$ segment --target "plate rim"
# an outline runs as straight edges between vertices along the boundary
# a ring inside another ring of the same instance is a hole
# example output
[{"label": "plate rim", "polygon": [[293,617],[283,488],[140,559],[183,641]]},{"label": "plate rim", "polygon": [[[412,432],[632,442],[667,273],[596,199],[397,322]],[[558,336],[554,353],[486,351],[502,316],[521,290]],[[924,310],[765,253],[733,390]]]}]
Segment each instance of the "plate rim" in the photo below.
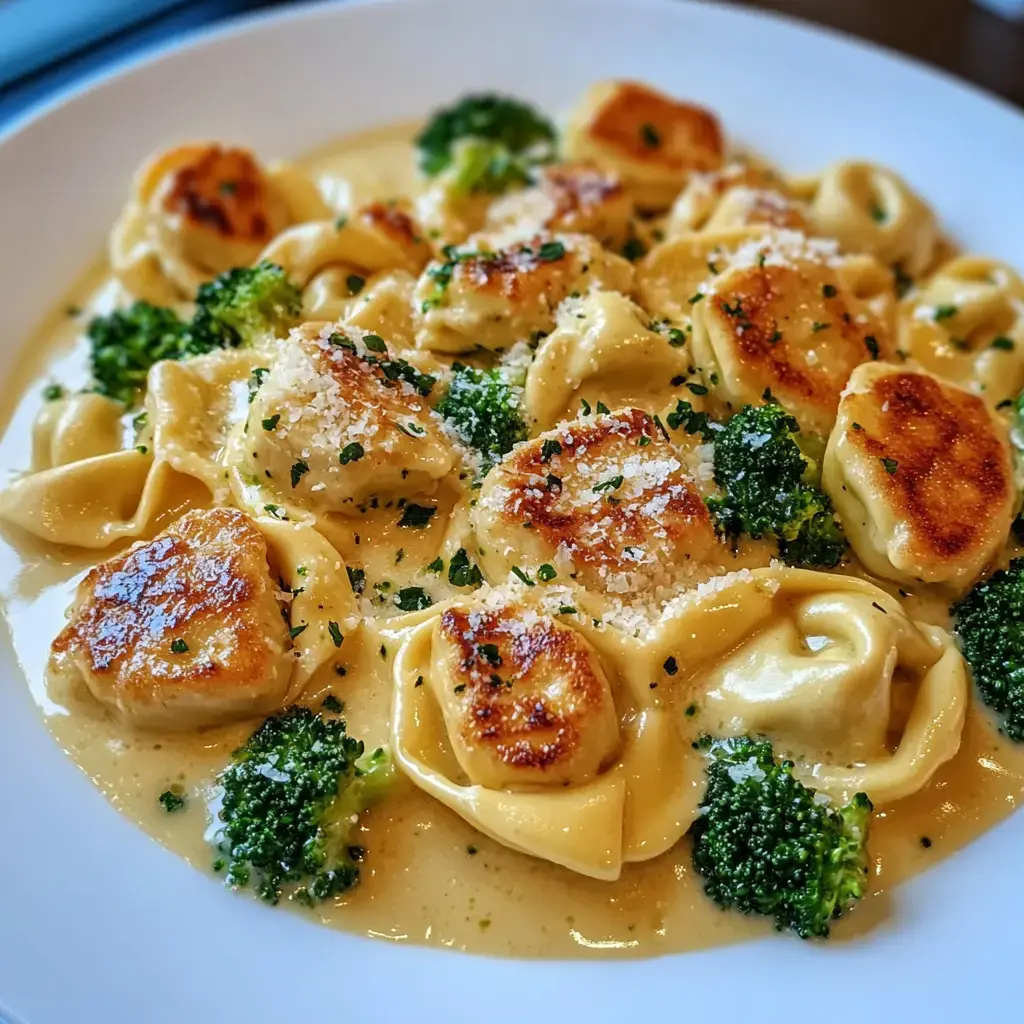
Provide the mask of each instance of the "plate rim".
[{"label": "plate rim", "polygon": [[[99,70],[25,110],[0,134],[0,151],[57,111],[81,97],[182,52],[199,50],[233,37],[239,37],[286,22],[321,16],[359,19],[366,12],[377,8],[472,7],[474,0],[332,0],[326,3],[306,3],[283,9],[257,12],[216,25],[187,32],[171,41],[146,48],[113,65]],[[438,975],[460,975],[461,961],[492,980],[529,979],[538,1008],[548,999],[549,1006],[560,1004],[566,995],[565,986],[585,983],[596,992],[606,980],[601,975],[625,977],[639,985],[665,990],[665,955],[642,960],[604,961],[525,961],[461,955],[445,959],[456,967],[440,969]],[[1013,118],[1018,129],[1024,129],[1024,114],[1009,102],[950,73],[882,46],[789,15],[690,0],[596,0],[590,7],[636,11],[640,7],[651,10],[706,9],[728,19],[782,24],[790,31],[824,37],[847,48],[864,51],[957,92]],[[879,955],[903,951],[890,923],[871,933],[871,941],[848,940],[826,949],[776,940],[769,954],[764,941],[685,954],[674,960],[668,982],[691,981],[711,961],[728,956],[737,974],[744,970],[750,984],[785,987],[761,959],[784,964],[783,975],[791,968],[805,971],[809,965],[829,974],[836,959],[856,960],[856,949],[869,945],[878,947]],[[344,942],[360,942],[360,956],[371,968],[391,972],[400,963],[411,969],[413,962],[437,964],[449,951],[408,947],[389,950],[386,943],[341,936]],[[1014,815],[900,890],[901,894],[915,888],[922,879],[946,870],[952,860],[984,862],[978,855],[979,848],[993,846],[997,834],[1014,831],[1024,838],[1021,815]],[[340,935],[289,914],[279,914],[276,926],[281,936],[295,936],[297,946],[307,944],[298,938],[314,931],[336,938]],[[61,751],[62,768],[61,791],[73,774],[79,782],[78,792],[92,791],[94,796],[100,795]],[[254,931],[265,910],[237,896],[237,921],[254,922]],[[2,671],[17,664],[4,621]],[[209,894],[208,878],[183,866],[177,856],[161,848],[156,855],[178,862]],[[151,842],[135,825],[115,811],[114,832],[123,829]],[[633,993],[628,997],[633,1005],[658,1006],[649,989],[639,1000]],[[585,0],[547,0],[551,6],[582,9]],[[478,1011],[462,1018],[460,1008],[448,1009],[447,1020],[477,1019]],[[438,982],[429,968],[417,972],[422,983]],[[934,1006],[949,1011],[948,991]],[[4,994],[0,991],[0,1012],[18,1020],[3,1004]],[[9,345],[12,352],[23,351],[24,341]],[[864,1007],[862,1003],[850,1019],[862,1019]],[[38,726],[42,725],[36,709],[30,708]],[[17,681],[28,698],[19,669]],[[926,1007],[920,999],[914,1004],[919,1012]],[[524,1013],[521,1007],[515,1010],[516,1018]],[[975,1010],[981,1007],[976,997],[973,1003]],[[582,991],[568,993],[578,999]],[[56,746],[47,732],[46,741]],[[1019,826],[1008,828],[1016,818]],[[539,7],[533,0],[526,6]],[[185,884],[190,891],[197,886]]]}]

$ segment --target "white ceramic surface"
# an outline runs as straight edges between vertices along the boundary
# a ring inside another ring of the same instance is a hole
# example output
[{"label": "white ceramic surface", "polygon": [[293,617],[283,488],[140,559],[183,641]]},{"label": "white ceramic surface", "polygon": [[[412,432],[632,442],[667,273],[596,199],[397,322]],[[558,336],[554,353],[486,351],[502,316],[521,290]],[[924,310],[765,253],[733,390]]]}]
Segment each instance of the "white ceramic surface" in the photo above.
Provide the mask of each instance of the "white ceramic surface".
[{"label": "white ceramic surface", "polygon": [[[714,107],[732,133],[794,170],[809,170],[846,154],[874,158],[893,164],[936,205],[949,229],[966,245],[1024,267],[1024,205],[1019,200],[1020,167],[1024,166],[1024,118],[1004,104],[892,55],[788,21],[676,0],[394,0],[384,3],[299,8],[218,32],[121,70],[61,99],[0,138],[0,373],[44,313],[102,246],[136,162],[156,146],[203,135],[238,140],[269,156],[294,154],[343,133],[424,112],[470,88],[504,88],[554,109],[565,109],[586,83],[609,76],[635,76]],[[0,1003],[28,1024],[346,1021],[353,1019],[497,1022],[571,1017],[591,1021],[755,1017],[762,1022],[816,1019],[831,1024],[902,1019],[942,1021],[1001,1010],[1012,1020],[1024,889],[1018,884],[1024,817],[1019,815],[898,893],[889,923],[863,940],[822,946],[781,939],[680,957],[634,962],[565,963],[492,960],[350,938],[223,891],[121,818],[51,741],[30,701],[5,635],[0,652]]]}]

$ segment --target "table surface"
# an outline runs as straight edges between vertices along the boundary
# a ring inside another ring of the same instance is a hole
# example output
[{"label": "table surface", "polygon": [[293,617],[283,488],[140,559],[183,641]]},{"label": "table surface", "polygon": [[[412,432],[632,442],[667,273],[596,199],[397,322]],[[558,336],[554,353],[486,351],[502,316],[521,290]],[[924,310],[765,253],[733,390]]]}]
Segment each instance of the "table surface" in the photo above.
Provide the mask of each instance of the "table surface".
[{"label": "table surface", "polygon": [[[1024,23],[1009,22],[967,0],[731,0],[735,5],[774,10],[832,27],[903,52],[948,71],[1024,107]],[[0,125],[84,75],[91,74],[142,49],[173,40],[176,36],[248,12],[288,6],[288,0],[184,0],[174,9],[24,77],[0,89]]]}]

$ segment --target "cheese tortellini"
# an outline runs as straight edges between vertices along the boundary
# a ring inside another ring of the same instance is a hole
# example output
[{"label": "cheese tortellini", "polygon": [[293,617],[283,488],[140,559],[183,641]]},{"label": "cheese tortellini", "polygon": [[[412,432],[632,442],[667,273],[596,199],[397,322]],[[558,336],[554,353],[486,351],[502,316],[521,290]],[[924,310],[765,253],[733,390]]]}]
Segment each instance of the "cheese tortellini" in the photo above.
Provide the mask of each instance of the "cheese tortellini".
[{"label": "cheese tortellini", "polygon": [[896,173],[887,168],[865,162],[845,161],[828,168],[817,180],[802,185],[802,190],[809,198],[811,216],[817,234],[837,239],[845,251],[867,253],[888,265],[898,265],[909,277],[918,277],[932,265],[939,242],[938,229],[934,212]]},{"label": "cheese tortellini", "polygon": [[181,145],[151,158],[137,173],[132,194],[112,234],[110,248],[111,268],[125,289],[135,297],[166,305],[193,298],[198,287],[225,270],[254,262],[268,242],[290,225],[330,215],[311,180],[287,164],[265,170],[248,150],[211,143]]},{"label": "cheese tortellini", "polygon": [[597,291],[582,299],[567,299],[557,310],[556,329],[541,342],[527,373],[525,396],[527,410],[536,429],[548,429],[564,418],[572,418],[582,399],[595,407],[600,401],[609,407],[650,405],[653,412],[659,403],[651,403],[652,381],[659,379],[663,387],[678,375],[687,375],[691,364],[685,341],[677,331],[655,331],[643,310],[623,295],[609,291]]},{"label": "cheese tortellini", "polygon": [[972,390],[993,407],[1017,397],[1024,385],[1024,282],[1011,268],[995,260],[964,255],[942,265],[924,285],[906,298],[900,308],[899,349],[927,370]]},{"label": "cheese tortellini", "polygon": [[543,612],[533,601],[484,590],[467,603],[454,604],[410,630],[395,661],[391,743],[397,761],[415,784],[504,845],[599,879],[617,879],[624,862],[651,859],[677,843],[695,813],[697,797],[693,764],[672,721],[643,694],[617,675],[595,645],[576,628]]},{"label": "cheese tortellini", "polygon": [[722,130],[716,117],[704,108],[676,100],[639,83],[624,81],[605,81],[591,87],[573,114],[565,137],[565,152],[571,160],[592,163],[600,168],[617,172],[642,210],[657,211],[667,209],[692,172],[714,171],[722,164],[725,147]]},{"label": "cheese tortellini", "polygon": [[676,701],[695,710],[690,729],[719,735],[761,734],[770,737],[777,751],[792,758],[803,781],[841,802],[862,791],[878,806],[888,805],[922,789],[937,769],[958,751],[969,689],[964,663],[951,637],[943,630],[911,622],[895,599],[865,580],[804,570],[771,568],[720,576],[710,593],[687,596],[665,618],[649,645],[676,658],[682,669]]},{"label": "cheese tortellini", "polygon": [[632,283],[632,266],[624,259],[609,252],[588,235],[542,235],[492,252],[482,240],[478,246],[446,251],[444,260],[431,263],[420,277],[414,296],[418,347],[446,353],[470,352],[480,347],[493,350],[508,349],[518,341],[553,330],[557,306],[573,293],[583,294],[597,288],[628,292]]},{"label": "cheese tortellini", "polygon": [[516,569],[530,573],[555,573],[563,580],[574,579],[599,592],[622,593],[642,590],[691,572],[719,546],[710,516],[695,483],[699,457],[695,452],[688,455],[669,444],[649,413],[629,408],[567,423],[519,447],[487,475],[473,514],[484,569],[490,579],[503,581]]},{"label": "cheese tortellini", "polygon": [[[66,627],[53,643],[55,671],[70,683],[81,679],[95,698],[135,725],[150,728],[193,728],[275,710],[292,700],[335,645],[329,638],[331,621],[337,631],[357,625],[352,601],[331,595],[328,579],[342,564],[314,531],[267,521],[261,525],[236,510],[220,508],[189,512],[161,534],[94,568],[81,583]],[[269,565],[272,560],[283,583],[296,589],[288,615],[297,628],[290,635],[288,620],[282,616],[282,600]]]},{"label": "cheese tortellini", "polygon": [[981,399],[921,371],[877,362],[856,368],[840,403],[838,420],[827,447],[823,467],[823,486],[832,498],[854,550],[869,571],[901,583],[944,583],[957,590],[969,586],[1006,542],[1016,505],[1007,429]]},{"label": "cheese tortellini", "polygon": [[608,248],[618,251],[630,236],[633,223],[634,203],[617,174],[584,164],[558,164],[539,168],[537,186],[513,193],[494,202],[489,209],[484,229],[488,233],[503,232],[511,228],[529,237],[545,232],[559,232],[590,235]]}]

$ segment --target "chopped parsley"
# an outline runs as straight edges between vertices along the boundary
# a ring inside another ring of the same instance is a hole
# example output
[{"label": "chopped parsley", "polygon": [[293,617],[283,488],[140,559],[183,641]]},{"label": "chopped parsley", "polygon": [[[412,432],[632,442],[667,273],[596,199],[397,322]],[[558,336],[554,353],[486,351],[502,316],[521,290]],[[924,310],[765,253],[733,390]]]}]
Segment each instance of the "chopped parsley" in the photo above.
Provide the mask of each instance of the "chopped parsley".
[{"label": "chopped parsley", "polygon": [[938,322],[955,317],[959,313],[959,308],[955,305],[940,305],[935,308],[933,316],[934,321]]},{"label": "chopped parsley", "polygon": [[59,384],[51,384],[44,388],[42,395],[44,400],[49,402],[58,400],[65,396],[65,389]]},{"label": "chopped parsley", "polygon": [[341,713],[344,709],[344,704],[337,697],[332,694],[328,694],[321,702],[321,707],[334,713]]},{"label": "chopped parsley", "polygon": [[656,148],[660,146],[662,140],[660,134],[653,124],[646,122],[640,126],[640,134],[642,142],[649,148]]},{"label": "chopped parsley", "polygon": [[408,528],[425,528],[437,511],[437,507],[422,506],[414,503],[410,503],[404,506],[403,513],[398,523],[399,527]]},{"label": "chopped parsley", "polygon": [[890,475],[894,475],[898,468],[898,461],[890,458],[883,457],[880,460],[886,472]]},{"label": "chopped parsley", "polygon": [[186,653],[189,651],[189,647],[186,641],[179,638],[177,638],[172,640],[170,647],[171,652],[177,654]]},{"label": "chopped parsley", "polygon": [[625,478],[621,475],[617,475],[612,477],[608,480],[598,484],[593,487],[593,492],[599,492],[617,489],[622,486]]},{"label": "chopped parsley", "polygon": [[295,462],[291,468],[291,485],[294,490],[302,476],[309,472],[309,466],[304,460],[300,459]]},{"label": "chopped parsley", "polygon": [[370,351],[380,354],[387,354],[387,345],[380,336],[371,333],[364,336],[363,341],[364,346]]},{"label": "chopped parsley", "polygon": [[541,450],[541,461],[545,463],[549,462],[552,457],[556,455],[561,454],[563,450],[562,446],[558,440],[550,439],[544,441]]},{"label": "chopped parsley", "polygon": [[532,587],[536,585],[520,567],[514,565],[511,568],[512,573],[521,581],[528,586]]},{"label": "chopped parsley", "polygon": [[365,278],[355,273],[347,275],[346,284],[349,290],[352,295],[358,295],[362,290],[365,284]]},{"label": "chopped parsley", "polygon": [[336,648],[340,648],[343,642],[344,637],[337,622],[333,620],[329,620],[328,625],[328,629],[332,640]]},{"label": "chopped parsley", "polygon": [[548,582],[556,578],[557,572],[551,564],[545,563],[540,566],[537,571],[538,578],[544,582]]},{"label": "chopped parsley", "polygon": [[399,609],[406,612],[423,610],[430,607],[433,602],[431,598],[422,587],[408,587],[400,590],[393,600]]},{"label": "chopped parsley", "polygon": [[349,442],[339,453],[339,464],[346,465],[363,458],[365,454],[365,450],[361,443],[357,442]]},{"label": "chopped parsley", "polygon": [[266,367],[257,367],[252,370],[248,382],[248,399],[250,403],[254,400],[256,393],[262,385],[266,376],[270,373],[270,369]]},{"label": "chopped parsley", "polygon": [[996,349],[1006,351],[1012,351],[1015,347],[1014,342],[1012,339],[1006,336],[998,336],[990,342],[990,347]]},{"label": "chopped parsley", "polygon": [[280,421],[281,415],[279,414],[275,414],[262,420],[262,426],[264,430],[271,431],[275,429]]},{"label": "chopped parsley", "polygon": [[165,790],[158,798],[165,812],[170,813],[178,812],[184,808],[186,802],[184,797],[175,793],[170,790]]},{"label": "chopped parsley", "polygon": [[289,637],[294,640],[306,630],[308,626],[308,623],[302,623],[302,624],[289,628]]},{"label": "chopped parsley", "polygon": [[[444,568],[444,560],[439,556],[425,567],[425,571],[431,572],[437,574],[441,573]],[[464,552],[464,548],[460,550]]]},{"label": "chopped parsley", "polygon": [[366,574],[364,569],[347,566],[346,569],[351,588],[355,594],[362,594],[365,588]]},{"label": "chopped parsley", "polygon": [[[448,576],[449,583],[456,587],[473,587],[480,586],[483,581],[482,575],[478,567],[470,561],[465,548],[460,548],[452,557],[449,565]],[[439,561],[438,573],[443,567],[443,563],[439,557]]]},{"label": "chopped parsley", "polygon": [[836,296],[837,290],[834,285],[826,283],[822,288],[822,293],[825,298],[831,298]]},{"label": "chopped parsley", "polygon": [[564,258],[566,250],[562,242],[556,241],[550,241],[542,243],[537,252],[537,258],[544,262],[554,262]]}]

